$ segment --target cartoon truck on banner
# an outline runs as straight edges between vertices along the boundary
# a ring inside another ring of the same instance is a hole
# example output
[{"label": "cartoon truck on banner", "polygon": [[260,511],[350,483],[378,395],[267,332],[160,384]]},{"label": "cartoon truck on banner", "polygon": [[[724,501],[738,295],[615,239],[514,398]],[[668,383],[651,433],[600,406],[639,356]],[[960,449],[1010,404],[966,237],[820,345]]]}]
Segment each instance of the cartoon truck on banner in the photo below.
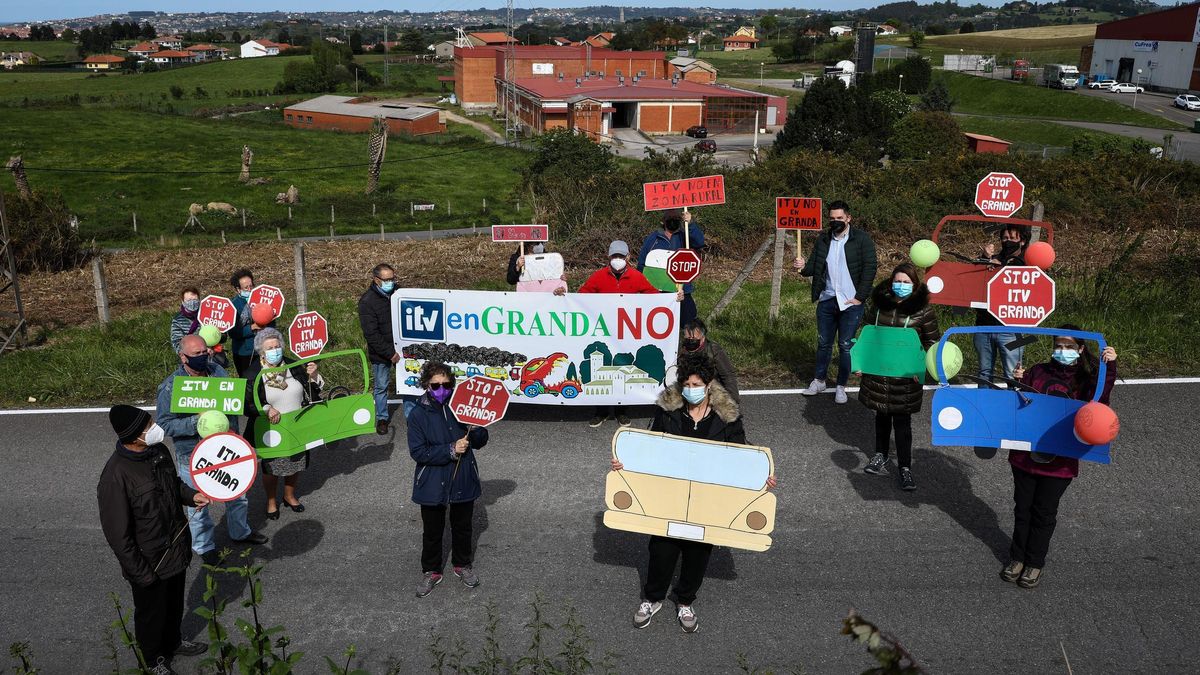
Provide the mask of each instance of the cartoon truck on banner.
[{"label": "cartoon truck on banner", "polygon": [[930,239],[941,248],[941,257],[925,273],[925,282],[930,294],[930,303],[958,307],[987,309],[987,283],[996,274],[997,266],[981,254],[973,258],[948,250],[954,240],[948,241],[944,229],[948,223],[978,223],[984,232],[993,235],[1006,225],[1011,224],[1029,227],[1031,235],[1030,244],[1038,242],[1044,232],[1046,243],[1054,244],[1053,227],[1049,222],[1010,218],[996,218],[977,215],[949,215],[941,218]]},{"label": "cartoon truck on banner", "polygon": [[583,385],[578,380],[566,378],[565,373],[569,363],[569,358],[565,353],[557,352],[546,357],[530,359],[521,369],[518,386],[513,392],[533,399],[542,394],[560,395],[567,399],[572,399],[579,395]]}]

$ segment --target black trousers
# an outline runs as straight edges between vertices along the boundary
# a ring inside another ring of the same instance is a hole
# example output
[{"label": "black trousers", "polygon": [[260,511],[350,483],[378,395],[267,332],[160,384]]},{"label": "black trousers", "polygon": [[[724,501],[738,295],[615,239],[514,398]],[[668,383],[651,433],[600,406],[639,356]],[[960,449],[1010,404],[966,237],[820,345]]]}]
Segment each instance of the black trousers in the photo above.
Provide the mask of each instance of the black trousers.
[{"label": "black trousers", "polygon": [[238,377],[245,377],[246,372],[249,367],[254,356],[253,354],[245,355],[231,354],[237,371]]},{"label": "black trousers", "polygon": [[1056,520],[1059,503],[1072,479],[1035,475],[1012,466],[1014,485],[1014,528],[1010,553],[1010,559],[1035,568],[1043,568],[1051,539],[1056,526]]},{"label": "black trousers", "polygon": [[444,505],[432,506],[421,505],[421,511],[423,526],[423,541],[421,561],[423,572],[442,573],[444,565],[443,552],[443,537],[448,509],[452,544],[452,564],[456,567],[464,567],[472,565],[472,522],[474,502],[452,503],[448,508]]},{"label": "black trousers", "polygon": [[651,535],[649,542],[649,563],[647,577],[643,592],[644,599],[651,602],[660,602],[665,599],[673,577],[677,560],[682,556],[679,578],[673,589],[680,605],[692,605],[702,583],[713,548],[711,544],[676,539]]},{"label": "black trousers", "polygon": [[134,632],[148,666],[153,669],[160,657],[169,661],[181,642],[180,631],[185,602],[185,584],[186,572],[181,572],[172,577],[161,579],[146,588],[131,583],[134,606]]},{"label": "black trousers", "polygon": [[680,331],[691,321],[697,318],[698,314],[698,309],[691,293],[685,294],[680,306]]},{"label": "black trousers", "polygon": [[901,467],[911,467],[912,457],[912,438],[911,415],[907,414],[890,415],[877,411],[875,421],[876,443],[876,449],[886,457],[889,453],[890,437],[894,429],[897,452],[897,464]]}]

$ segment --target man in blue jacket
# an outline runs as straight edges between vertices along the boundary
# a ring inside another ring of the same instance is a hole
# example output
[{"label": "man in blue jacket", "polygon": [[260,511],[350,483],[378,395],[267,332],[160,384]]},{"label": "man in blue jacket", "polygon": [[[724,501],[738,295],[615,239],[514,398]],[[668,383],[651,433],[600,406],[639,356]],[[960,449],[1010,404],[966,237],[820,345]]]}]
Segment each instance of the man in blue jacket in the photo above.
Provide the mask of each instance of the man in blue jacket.
[{"label": "man in blue jacket", "polygon": [[[651,233],[645,240],[640,250],[637,267],[638,271],[644,271],[648,256],[652,250],[678,250],[686,248],[697,250],[704,248],[705,244],[702,231],[692,220],[692,214],[688,212],[684,213],[677,209],[663,211],[662,222],[662,229]],[[698,316],[697,307],[692,297],[694,286],[691,282],[682,287],[684,296],[680,306],[680,327],[687,325]],[[688,237],[687,246],[682,228],[686,222],[688,229]]]}]

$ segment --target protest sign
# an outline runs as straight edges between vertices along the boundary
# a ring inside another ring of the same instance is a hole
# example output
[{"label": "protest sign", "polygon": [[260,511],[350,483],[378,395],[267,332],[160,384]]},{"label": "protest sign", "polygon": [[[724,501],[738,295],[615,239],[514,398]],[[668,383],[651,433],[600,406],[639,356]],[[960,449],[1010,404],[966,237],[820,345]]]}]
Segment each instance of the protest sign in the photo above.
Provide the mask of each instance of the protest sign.
[{"label": "protest sign", "polygon": [[724,175],[713,175],[703,177],[648,183],[643,184],[644,196],[644,210],[651,211],[719,204],[725,204]]},{"label": "protest sign", "polygon": [[231,432],[213,434],[199,442],[191,453],[189,470],[197,490],[213,501],[227,502],[241,497],[254,483],[258,464],[254,449],[242,436]]},{"label": "protest sign", "polygon": [[195,414],[213,410],[229,415],[243,415],[246,380],[241,378],[195,377],[177,376],[173,379],[170,412],[182,414]]},{"label": "protest sign", "polygon": [[455,388],[449,402],[451,412],[460,423],[471,426],[486,427],[502,419],[507,411],[510,399],[509,393],[503,381],[482,376],[473,376],[459,383]]}]

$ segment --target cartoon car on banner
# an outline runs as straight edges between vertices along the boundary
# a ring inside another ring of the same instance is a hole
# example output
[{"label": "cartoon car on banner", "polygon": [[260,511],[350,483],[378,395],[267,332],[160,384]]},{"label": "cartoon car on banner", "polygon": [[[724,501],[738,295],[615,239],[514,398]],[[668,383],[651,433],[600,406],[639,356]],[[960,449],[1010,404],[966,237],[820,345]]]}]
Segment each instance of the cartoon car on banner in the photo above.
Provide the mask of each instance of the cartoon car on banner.
[{"label": "cartoon car on banner", "polygon": [[[992,457],[998,449],[1030,451],[1036,461],[1048,461],[1047,455],[1056,455],[1105,464],[1110,463],[1110,444],[1090,445],[1076,437],[1075,417],[1087,402],[1040,393],[1021,382],[999,377],[1009,387],[1002,390],[989,381],[967,375],[962,376],[977,382],[979,389],[949,386],[942,362],[942,351],[949,337],[956,334],[1003,333],[1012,332],[1012,328],[1002,326],[986,327],[954,327],[947,329],[937,345],[935,361],[940,385],[932,397],[932,444],[939,446],[973,446],[981,457]],[[1023,335],[1068,336],[1081,340],[1096,341],[1100,353],[1107,347],[1104,337],[1098,333],[1050,328],[1020,328]],[[1106,364],[1100,360],[1097,376],[1098,384],[1092,401],[1099,401],[1106,375]]]},{"label": "cartoon car on banner", "polygon": [[767,480],[773,473],[773,459],[769,448],[693,439],[630,428],[617,430],[612,442],[613,457],[624,465],[623,470],[610,472],[606,479],[604,525],[614,529],[702,542],[756,551],[768,551],[775,522],[776,496],[765,488]]},{"label": "cartoon car on banner", "polygon": [[582,383],[573,379],[563,379],[548,385],[545,381],[558,370],[564,367],[570,361],[565,353],[557,352],[543,358],[535,358],[528,361],[521,369],[517,392],[531,398],[544,394],[560,395],[567,399],[575,398],[582,390]]},{"label": "cartoon car on banner", "polygon": [[952,243],[946,241],[944,229],[948,222],[980,223],[984,232],[994,234],[1009,224],[1028,226],[1031,232],[1030,244],[1039,241],[1044,231],[1046,243],[1053,245],[1053,227],[1049,222],[1010,218],[995,218],[978,215],[949,215],[941,218],[930,239],[941,248],[941,257],[925,273],[925,282],[930,292],[930,301],[935,304],[969,308],[986,308],[987,296],[987,283],[996,273],[997,266],[982,256],[970,257],[948,250]]},{"label": "cartoon car on banner", "polygon": [[369,381],[367,356],[362,350],[343,350],[296,361],[283,367],[264,369],[253,383],[254,403],[257,410],[262,410],[262,402],[259,396],[259,385],[264,375],[279,372],[309,363],[325,361],[339,357],[357,357],[361,369],[362,385],[360,394],[353,394],[345,386],[333,387],[326,397],[311,402],[299,410],[282,414],[278,423],[272,424],[266,415],[259,415],[255,420],[251,435],[258,455],[265,459],[289,456],[346,438],[374,433],[374,404]]},{"label": "cartoon car on banner", "polygon": [[407,372],[414,373],[419,373],[421,368],[421,364],[417,360],[413,359],[405,359],[405,368]]},{"label": "cartoon car on banner", "polygon": [[509,377],[508,370],[502,367],[493,366],[489,366],[484,368],[484,375],[489,378],[496,379],[503,381]]}]

